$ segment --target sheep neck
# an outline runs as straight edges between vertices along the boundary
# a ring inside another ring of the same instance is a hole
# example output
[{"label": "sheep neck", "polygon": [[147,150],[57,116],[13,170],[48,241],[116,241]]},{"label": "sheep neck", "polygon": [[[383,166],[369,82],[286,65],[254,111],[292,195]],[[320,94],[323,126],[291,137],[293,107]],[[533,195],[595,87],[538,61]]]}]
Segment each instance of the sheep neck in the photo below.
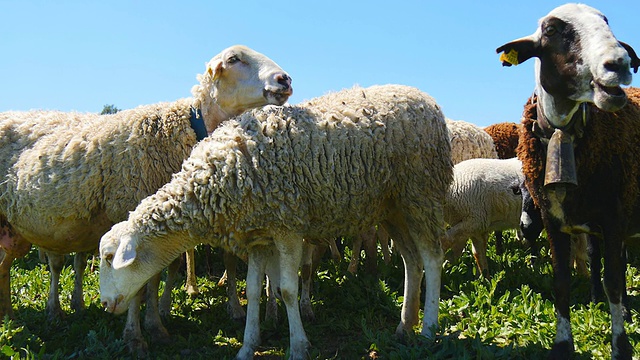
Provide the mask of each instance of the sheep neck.
[{"label": "sheep neck", "polygon": [[210,135],[223,121],[227,120],[233,116],[228,113],[215,101],[209,109],[203,109],[202,113],[207,132]]},{"label": "sheep neck", "polygon": [[533,97],[532,102],[536,104],[537,117],[534,122],[533,133],[539,138],[545,140],[550,139],[555,130],[558,129],[571,134],[581,139],[588,121],[589,113],[586,102],[581,103],[577,111],[573,115],[570,121],[564,127],[556,127],[546,118],[542,104],[537,101],[537,97]]}]

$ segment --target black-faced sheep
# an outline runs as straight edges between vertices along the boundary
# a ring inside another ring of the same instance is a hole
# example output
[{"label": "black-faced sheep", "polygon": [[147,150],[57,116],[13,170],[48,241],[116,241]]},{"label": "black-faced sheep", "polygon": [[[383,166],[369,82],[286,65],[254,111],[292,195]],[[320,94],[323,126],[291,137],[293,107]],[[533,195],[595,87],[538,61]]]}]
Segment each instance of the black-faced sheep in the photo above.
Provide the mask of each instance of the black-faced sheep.
[{"label": "black-faced sheep", "polygon": [[102,237],[100,245],[101,263],[100,275],[101,299],[109,312],[121,313],[143,284],[180,253],[196,244],[206,242],[239,252],[248,252],[247,315],[243,345],[236,358],[251,360],[260,341],[259,299],[265,271],[276,285],[286,306],[289,322],[291,359],[305,358],[309,344],[300,318],[298,303],[298,275],[303,249],[303,238],[316,239],[357,234],[375,224],[384,224],[405,262],[404,299],[398,333],[411,332],[418,321],[421,277],[427,277],[422,334],[431,337],[436,326],[443,255],[439,240],[445,230],[441,207],[452,176],[450,149],[444,118],[439,107],[431,97],[413,88],[390,85],[352,89],[326,95],[295,107],[267,107],[249,112],[226,122],[198,145],[172,180],[155,194],[142,201],[127,221],[117,224]]},{"label": "black-faced sheep", "polygon": [[[292,93],[289,75],[267,57],[244,46],[233,46],[216,55],[207,65],[205,73],[197,76],[200,83],[192,88],[193,97],[173,102],[142,106],[110,115],[85,114],[50,111],[8,112],[0,113],[0,171],[4,177],[0,185],[0,223],[5,236],[0,244],[11,256],[6,256],[0,266],[0,317],[12,312],[9,294],[9,269],[16,253],[31,243],[53,254],[92,251],[98,247],[100,237],[115,223],[125,219],[141,200],[165,184],[188,156],[199,137],[204,137],[223,121],[247,109],[268,104],[283,104]],[[162,326],[154,333],[167,333]],[[157,317],[152,322],[162,325]]]},{"label": "black-faced sheep", "polygon": [[605,265],[604,281],[612,318],[612,359],[632,359],[632,349],[625,331],[621,300],[624,284],[623,240],[638,231],[640,220],[640,141],[640,90],[632,88],[623,91],[619,85],[630,85],[632,78],[630,68],[639,69],[640,60],[630,46],[617,40],[611,31],[606,18],[601,12],[582,4],[567,4],[553,10],[539,21],[539,27],[533,35],[510,42],[498,48],[503,65],[517,65],[535,56],[536,94],[525,107],[523,118],[524,129],[519,139],[518,156],[522,161],[528,189],[541,211],[553,257],[555,304],[557,314],[556,337],[549,358],[568,359],[574,350],[570,319],[570,274],[569,263],[571,234],[589,232],[602,238],[605,245],[604,261]]}]

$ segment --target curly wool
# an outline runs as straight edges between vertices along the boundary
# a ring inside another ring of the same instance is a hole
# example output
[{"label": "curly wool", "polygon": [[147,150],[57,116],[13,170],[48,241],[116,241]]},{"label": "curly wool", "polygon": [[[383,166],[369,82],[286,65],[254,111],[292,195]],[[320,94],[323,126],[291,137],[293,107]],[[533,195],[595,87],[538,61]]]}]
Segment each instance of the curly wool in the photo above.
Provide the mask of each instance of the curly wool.
[{"label": "curly wool", "polygon": [[499,158],[492,139],[483,129],[471,123],[458,120],[452,120],[447,118],[446,122],[451,145],[451,152],[453,163],[457,164],[465,160],[476,158]]},{"label": "curly wool", "polygon": [[[95,249],[101,231],[106,231],[111,224],[124,219],[140,200],[167,182],[173,172],[177,171],[197,141],[190,124],[190,98],[174,102],[142,106],[110,115],[103,115],[49,111],[9,112],[0,114],[0,170],[6,177],[0,185],[0,212],[15,229],[29,241],[53,251],[87,251]],[[85,245],[78,239],[88,232],[96,232],[95,242]],[[48,243],[42,244],[41,235],[50,233],[53,237]],[[70,235],[63,241],[56,241],[53,232],[58,236],[64,232]]]},{"label": "curly wool", "polygon": [[519,130],[521,126],[515,123],[504,122],[502,123],[493,124],[484,128],[484,131],[490,135],[494,143],[497,153],[499,159],[509,159],[517,156],[516,150],[517,148],[519,136]]},{"label": "curly wool", "polygon": [[[442,204],[452,176],[449,143],[441,110],[431,97],[413,88],[389,85],[345,90],[314,99],[299,106],[276,107],[270,106],[249,112],[226,122],[209,137],[197,145],[179,173],[155,194],[144,200],[130,216],[129,221],[141,233],[161,235],[170,232],[189,233],[194,241],[209,242],[221,240],[218,244],[237,251],[255,242],[267,241],[279,232],[295,232],[306,238],[323,238],[338,235],[355,234],[381,221],[393,211],[430,210],[419,215],[438,237],[443,233]],[[159,245],[154,245],[154,253],[158,253]]]},{"label": "curly wool", "polygon": [[[613,113],[601,111],[593,106],[588,107],[590,112],[583,136],[574,141],[575,149],[574,151],[579,185],[574,196],[567,198],[565,206],[583,213],[598,208],[595,204],[601,203],[604,193],[620,200],[625,213],[629,216],[638,205],[640,174],[640,125],[640,88],[625,88],[629,103],[620,110]],[[520,135],[517,151],[518,157],[523,163],[523,170],[528,188],[537,206],[548,201],[543,190],[546,149],[538,137],[533,133],[532,128],[537,116],[536,104],[529,99],[524,109],[522,124],[524,128]],[[605,185],[596,179],[609,179]]]}]

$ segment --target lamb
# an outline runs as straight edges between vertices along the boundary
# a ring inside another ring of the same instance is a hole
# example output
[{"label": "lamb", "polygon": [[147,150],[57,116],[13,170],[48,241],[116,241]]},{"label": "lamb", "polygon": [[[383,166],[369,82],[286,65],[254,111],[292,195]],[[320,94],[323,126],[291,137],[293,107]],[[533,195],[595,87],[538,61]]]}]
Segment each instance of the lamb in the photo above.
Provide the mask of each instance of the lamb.
[{"label": "lamb", "polygon": [[265,272],[276,285],[287,309],[290,333],[290,358],[305,358],[309,344],[301,322],[298,306],[298,272],[303,250],[303,238],[318,239],[357,234],[373,225],[382,223],[390,233],[405,263],[404,301],[397,335],[411,332],[418,319],[420,284],[423,272],[427,276],[422,334],[431,338],[436,327],[443,256],[439,240],[444,230],[442,206],[452,175],[450,148],[443,115],[440,108],[431,97],[414,88],[396,85],[343,90],[314,99],[299,106],[269,107],[254,110],[226,122],[198,145],[176,175],[155,194],[143,200],[126,221],[117,224],[102,237],[100,244],[101,265],[100,278],[101,299],[108,312],[122,313],[142,285],[181,252],[203,242],[248,255],[247,294],[248,305],[243,345],[236,358],[251,359],[259,342],[259,301],[262,280]]},{"label": "lamb", "polygon": [[[292,92],[290,76],[269,58],[244,46],[231,46],[214,57],[207,65],[205,73],[197,76],[200,83],[192,88],[193,98],[180,99],[174,102],[142,106],[110,115],[67,113],[54,111],[0,112],[0,167],[5,177],[0,184],[0,234],[0,244],[7,253],[0,266],[0,317],[12,313],[9,292],[9,270],[13,259],[25,253],[32,243],[52,254],[93,251],[98,247],[100,237],[115,223],[125,219],[141,199],[154,192],[169,180],[188,156],[198,139],[204,137],[223,121],[248,109],[268,104],[284,104]],[[141,337],[138,324],[129,324],[125,330],[125,339],[132,335],[131,347],[135,349]],[[157,316],[147,320],[159,328],[154,333],[167,333]]]},{"label": "lamb", "polygon": [[630,85],[632,78],[630,68],[637,72],[640,61],[632,47],[615,38],[604,15],[600,11],[581,4],[567,4],[553,10],[539,21],[539,26],[534,34],[505,44],[497,48],[504,66],[517,65],[535,56],[535,94],[525,106],[517,155],[522,162],[527,186],[536,204],[540,207],[553,258],[555,305],[557,314],[556,337],[549,357],[555,359],[569,358],[574,349],[570,320],[570,282],[569,259],[571,234],[590,233],[602,238],[604,245],[604,283],[610,307],[612,326],[612,359],[631,359],[633,351],[624,328],[622,298],[626,266],[623,257],[623,240],[639,232],[640,216],[640,141],[640,88],[621,89],[621,85]]},{"label": "lamb", "polygon": [[480,274],[488,277],[488,266],[486,255],[488,237],[490,232],[519,228],[522,209],[522,198],[520,187],[524,180],[521,162],[516,158],[510,159],[470,159],[455,165],[453,182],[447,194],[444,209],[445,222],[450,225],[442,242],[443,251],[451,250],[452,258],[459,257],[469,238],[472,238],[474,256]]}]

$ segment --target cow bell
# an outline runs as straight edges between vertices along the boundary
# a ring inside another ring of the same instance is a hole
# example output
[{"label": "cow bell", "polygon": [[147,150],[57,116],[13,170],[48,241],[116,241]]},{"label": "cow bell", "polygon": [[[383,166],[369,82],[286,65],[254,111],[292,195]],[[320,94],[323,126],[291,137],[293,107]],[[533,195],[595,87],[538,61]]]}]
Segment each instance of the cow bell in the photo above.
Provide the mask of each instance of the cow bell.
[{"label": "cow bell", "polygon": [[572,136],[559,129],[555,129],[548,143],[546,162],[544,184],[545,187],[557,187],[557,185],[565,185],[564,188],[570,188],[578,185],[573,142]]}]

